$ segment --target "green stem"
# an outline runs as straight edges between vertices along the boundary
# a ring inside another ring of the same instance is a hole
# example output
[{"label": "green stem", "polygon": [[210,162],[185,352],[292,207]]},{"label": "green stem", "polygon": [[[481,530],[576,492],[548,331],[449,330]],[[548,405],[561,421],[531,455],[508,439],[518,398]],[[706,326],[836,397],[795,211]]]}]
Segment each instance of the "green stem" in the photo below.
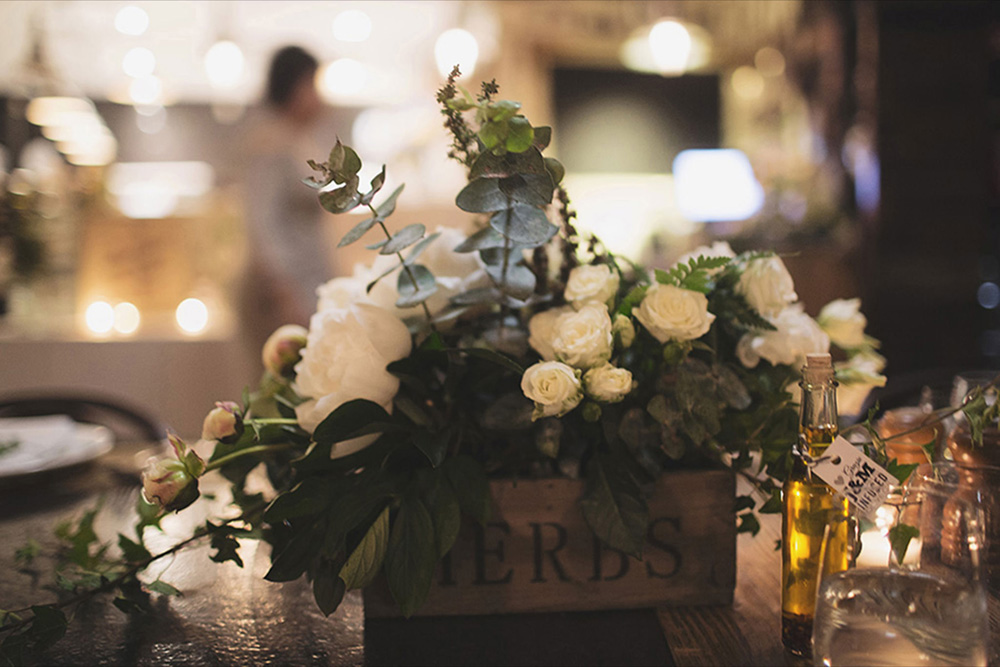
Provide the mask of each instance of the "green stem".
[{"label": "green stem", "polygon": [[299,420],[292,418],[251,418],[244,421],[248,423],[263,425],[297,425]]},{"label": "green stem", "polygon": [[207,464],[205,472],[217,469],[243,456],[263,452],[279,451],[295,447],[293,443],[283,443],[272,445],[258,445],[239,450],[226,455],[212,461]]},{"label": "green stem", "polygon": [[[419,285],[416,278],[411,269],[405,262],[402,252],[397,252],[396,255],[400,261],[403,270],[409,278],[414,287],[414,291],[419,291]],[[392,236],[385,225],[383,220],[379,218],[377,210],[369,202],[368,206],[388,240],[392,240]],[[427,319],[428,324],[433,333],[439,333],[433,321],[431,313],[425,301],[420,303]]]}]

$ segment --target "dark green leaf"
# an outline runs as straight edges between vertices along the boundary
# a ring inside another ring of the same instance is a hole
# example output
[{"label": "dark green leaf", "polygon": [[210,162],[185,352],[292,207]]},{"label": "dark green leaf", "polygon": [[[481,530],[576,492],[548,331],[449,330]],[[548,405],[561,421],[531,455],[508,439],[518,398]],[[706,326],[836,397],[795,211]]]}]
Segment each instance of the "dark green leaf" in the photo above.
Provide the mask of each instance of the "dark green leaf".
[{"label": "dark green leaf", "polygon": [[617,312],[627,316],[631,316],[632,310],[641,303],[648,289],[648,285],[638,285],[632,288],[620,304]]},{"label": "dark green leaf", "polygon": [[146,585],[146,588],[151,591],[166,596],[181,596],[182,592],[173,586],[159,579],[158,579],[153,582]]},{"label": "dark green leaf", "polygon": [[28,640],[26,632],[8,635],[0,645],[0,665],[7,666],[13,666],[26,664],[26,662],[24,654],[28,647]]},{"label": "dark green leaf", "polygon": [[734,503],[733,512],[738,513],[744,510],[753,509],[755,502],[752,497],[745,495],[737,497]]},{"label": "dark green leaf", "polygon": [[771,496],[768,499],[758,510],[760,514],[769,514],[780,513],[782,510],[782,506],[780,489],[774,489]]},{"label": "dark green leaf", "polygon": [[420,264],[415,264],[400,272],[397,281],[397,289],[399,297],[395,305],[400,308],[413,307],[425,301],[437,291],[437,285],[433,274],[424,266]]},{"label": "dark green leaf", "polygon": [[534,127],[534,136],[533,141],[534,145],[539,151],[543,151],[551,143],[552,129],[550,126]]},{"label": "dark green leaf", "polygon": [[264,512],[264,519],[270,523],[280,523],[290,519],[318,513],[324,510],[333,499],[333,488],[328,480],[318,477],[308,477],[287,492],[277,495]]},{"label": "dark green leaf", "polygon": [[292,581],[299,578],[307,569],[311,560],[319,553],[323,543],[312,533],[316,523],[309,523],[294,534],[272,560],[272,565],[264,578],[269,581],[276,582]]},{"label": "dark green leaf", "polygon": [[348,590],[363,588],[367,586],[374,580],[382,566],[384,560],[389,539],[389,508],[385,507],[366,532],[361,541],[349,557],[340,571],[339,576]]},{"label": "dark green leaf", "polygon": [[558,228],[549,221],[544,211],[536,206],[531,206],[523,204],[515,204],[510,208],[496,212],[490,219],[490,227],[517,244],[530,249],[544,244],[558,232]]},{"label": "dark green leaf", "polygon": [[886,470],[895,478],[897,479],[900,484],[904,484],[911,474],[920,464],[901,464],[894,458],[887,463]]},{"label": "dark green leaf", "polygon": [[642,554],[644,538],[648,522],[648,510],[638,485],[624,465],[605,455],[597,455],[590,461],[586,486],[581,506],[584,517],[596,536],[609,546],[639,558]]},{"label": "dark green leaf", "polygon": [[481,523],[485,523],[490,518],[492,501],[490,494],[489,484],[482,464],[468,456],[464,455],[448,459],[441,465],[456,494],[462,511],[471,516]]},{"label": "dark green leaf", "polygon": [[342,601],[346,588],[344,582],[337,574],[337,567],[338,563],[329,559],[322,559],[314,574],[312,587],[315,601],[323,614],[327,617],[334,612]]},{"label": "dark green leaf", "polygon": [[509,370],[519,376],[523,375],[525,369],[520,366],[517,362],[503,354],[489,348],[455,348],[456,351],[462,354],[486,360]]},{"label": "dark green leaf", "polygon": [[222,531],[212,533],[210,543],[212,548],[216,549],[216,553],[210,556],[211,560],[218,563],[222,563],[228,561],[233,561],[238,567],[243,567],[243,562],[238,552],[239,547],[239,543],[231,534]]},{"label": "dark green leaf", "polygon": [[899,523],[888,530],[888,536],[892,554],[898,564],[902,564],[909,544],[912,539],[919,537],[920,533],[919,528],[907,524]]},{"label": "dark green leaf", "polygon": [[36,650],[43,650],[56,642],[64,636],[67,628],[67,619],[62,611],[50,605],[32,606],[33,619],[30,628],[27,633]]},{"label": "dark green leaf", "polygon": [[737,528],[737,533],[744,533],[748,532],[756,536],[760,530],[760,525],[759,521],[755,515],[751,513],[746,513],[739,516],[739,522]]},{"label": "dark green leaf", "polygon": [[554,184],[558,186],[562,181],[565,175],[565,167],[556,158],[546,157],[545,160],[545,166]]},{"label": "dark green leaf", "polygon": [[404,616],[409,617],[422,605],[429,592],[437,559],[434,528],[432,520],[422,501],[414,495],[405,496],[392,528],[386,555],[386,576],[390,590]]},{"label": "dark green leaf", "polygon": [[442,557],[451,550],[458,536],[461,524],[461,509],[456,495],[446,478],[439,474],[434,476],[434,484],[428,492],[426,503],[431,515],[434,526],[435,536],[435,543],[438,557]]},{"label": "dark green leaf", "polygon": [[152,558],[152,554],[141,544],[133,541],[120,533],[118,544],[127,563],[138,563]]},{"label": "dark green leaf", "polygon": [[412,245],[424,237],[426,230],[425,225],[417,223],[409,225],[405,227],[394,235],[378,253],[382,255],[392,255]]},{"label": "dark green leaf", "polygon": [[446,455],[448,440],[440,433],[425,431],[419,431],[414,434],[413,441],[415,446],[425,455],[432,466],[436,468],[441,465]]},{"label": "dark green leaf", "polygon": [[363,435],[380,432],[398,427],[384,408],[376,403],[365,399],[356,399],[343,403],[325,418],[316,428],[313,434],[314,442],[325,444],[332,444]]}]

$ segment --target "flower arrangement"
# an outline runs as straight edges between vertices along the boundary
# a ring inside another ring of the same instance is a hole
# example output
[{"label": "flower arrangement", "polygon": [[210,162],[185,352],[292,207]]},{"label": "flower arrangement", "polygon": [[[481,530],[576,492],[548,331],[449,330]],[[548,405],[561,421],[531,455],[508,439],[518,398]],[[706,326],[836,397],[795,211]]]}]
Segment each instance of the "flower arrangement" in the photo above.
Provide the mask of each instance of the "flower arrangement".
[{"label": "flower arrangement", "polygon": [[[193,448],[171,435],[173,453],[145,470],[136,539],[120,536],[121,557],[110,558],[91,538],[75,551],[89,555],[77,569],[101,573],[104,590],[116,589],[131,604],[142,604],[144,594],[171,592],[165,581],[142,584],[137,575],[154,559],[142,540],[163,513],[182,510],[198,499],[199,478],[216,469],[230,482],[237,518],[209,521],[173,550],[197,538],[210,538],[214,561],[241,563],[238,538],[265,539],[273,548],[268,580],[280,582],[309,577],[318,607],[331,614],[347,590],[365,587],[381,574],[404,615],[417,611],[428,592],[435,567],[458,537],[462,514],[484,522],[491,511],[489,478],[563,475],[587,480],[580,510],[596,536],[611,547],[638,557],[643,551],[647,496],[657,476],[674,468],[729,467],[751,479],[762,496],[737,498],[739,531],[757,532],[756,512],[778,511],[777,493],[797,437],[797,411],[792,392],[806,353],[843,350],[838,373],[845,385],[868,389],[884,381],[874,339],[866,337],[858,300],[832,302],[816,321],[805,313],[781,258],[767,251],[736,254],[725,242],[697,250],[668,268],[648,271],[577,231],[558,160],[543,155],[551,137],[551,128],[532,126],[515,102],[499,99],[496,84],[484,84],[476,97],[457,87],[457,69],[437,95],[453,142],[449,155],[467,168],[468,180],[455,203],[479,221],[475,234],[412,224],[390,233],[390,220],[404,187],[384,196],[385,168],[363,189],[358,178],[362,159],[339,140],[308,182],[326,210],[337,215],[361,207],[371,214],[347,233],[339,245],[365,241],[376,256],[372,265],[318,287],[318,307],[307,328],[288,324],[274,332],[262,350],[264,376],[258,390],[237,402],[220,402],[205,418],[201,444]],[[273,487],[268,493],[251,493],[246,481],[256,469]],[[24,632],[31,619],[6,626]]]}]

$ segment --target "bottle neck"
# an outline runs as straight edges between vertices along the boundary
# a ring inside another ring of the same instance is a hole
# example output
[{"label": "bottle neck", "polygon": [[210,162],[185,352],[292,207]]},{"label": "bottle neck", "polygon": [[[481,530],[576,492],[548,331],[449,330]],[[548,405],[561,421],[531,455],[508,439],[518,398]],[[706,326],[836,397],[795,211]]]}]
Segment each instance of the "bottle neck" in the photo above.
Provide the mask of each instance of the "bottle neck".
[{"label": "bottle neck", "polygon": [[803,449],[811,454],[815,454],[824,450],[831,444],[838,431],[838,417],[836,391],[837,383],[831,378],[814,384],[803,381],[800,385],[802,389],[800,420],[800,433]]}]

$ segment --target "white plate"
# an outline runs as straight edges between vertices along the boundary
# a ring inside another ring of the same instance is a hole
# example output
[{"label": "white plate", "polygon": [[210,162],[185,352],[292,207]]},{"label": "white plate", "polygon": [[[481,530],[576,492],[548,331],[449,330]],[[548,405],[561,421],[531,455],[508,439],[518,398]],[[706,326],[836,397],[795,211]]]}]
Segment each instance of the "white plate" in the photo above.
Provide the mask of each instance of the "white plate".
[{"label": "white plate", "polygon": [[[98,425],[78,423],[63,414],[54,416],[0,419],[0,479],[53,470],[88,462],[113,449],[114,437],[108,428]],[[17,446],[7,451],[2,445],[17,441]]]}]

